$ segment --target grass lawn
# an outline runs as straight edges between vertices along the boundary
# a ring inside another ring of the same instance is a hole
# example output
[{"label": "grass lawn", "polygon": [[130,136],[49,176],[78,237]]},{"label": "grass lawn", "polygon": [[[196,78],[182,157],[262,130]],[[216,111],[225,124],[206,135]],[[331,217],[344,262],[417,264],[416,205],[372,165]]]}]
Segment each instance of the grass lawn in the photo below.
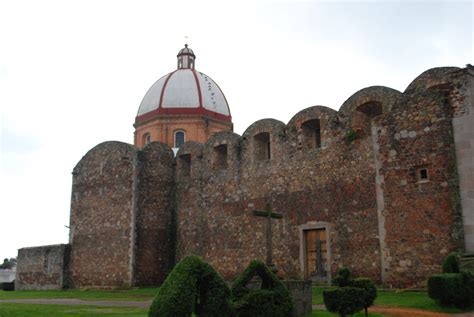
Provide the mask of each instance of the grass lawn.
[{"label": "grass lawn", "polygon": [[[147,310],[131,308],[112,308],[87,306],[87,307],[51,305],[36,305],[14,304],[0,304],[0,317],[71,317],[83,317],[87,316],[93,317],[106,316],[120,317],[124,316],[129,317],[147,317]],[[336,317],[338,315],[324,311],[313,311],[313,313],[303,317]],[[383,317],[383,315],[377,314],[369,314],[369,317]],[[359,313],[352,316],[354,317],[364,317],[364,313]]]},{"label": "grass lawn", "polygon": [[[0,317],[83,317],[87,316],[94,317],[104,316],[107,317],[111,316],[116,317],[147,317],[148,310],[141,308],[109,307],[81,306],[49,305],[21,304],[9,303],[2,303],[0,306]],[[337,314],[333,314],[322,310],[317,310],[304,317],[337,317]],[[383,315],[377,314],[369,314],[370,317],[383,317]],[[359,313],[352,316],[354,317],[363,317],[364,313]]]},{"label": "grass lawn", "polygon": [[78,317],[94,317],[99,316],[104,317],[112,316],[117,317],[121,316],[132,317],[146,317],[147,315],[148,309],[123,307],[106,307],[84,306],[45,305],[24,304],[8,303],[0,303],[0,317]]},{"label": "grass lawn", "polygon": [[141,301],[153,299],[159,288],[136,288],[138,289],[120,290],[71,290],[37,291],[4,291],[0,290],[0,299],[35,299],[39,298],[46,299],[57,298],[75,298],[85,300],[118,300]]},{"label": "grass lawn", "polygon": [[[447,308],[439,306],[435,301],[428,297],[427,291],[412,291],[378,290],[375,305],[380,306],[384,306],[405,307],[439,312],[452,313],[464,312],[465,310],[454,308]],[[324,305],[322,294],[323,289],[325,288],[315,287],[313,289],[313,304],[317,304]]]},{"label": "grass lawn", "polygon": [[[107,307],[85,306],[48,305],[28,304],[6,303],[0,303],[0,317],[34,317],[92,316],[121,316],[146,317],[148,309],[131,307]],[[77,290],[55,291],[16,291],[10,292],[0,291],[0,299],[29,299],[76,298],[84,300],[100,300],[105,301],[109,300],[140,301],[149,300],[153,299],[159,288],[139,288],[141,289],[121,290]],[[437,305],[433,300],[429,298],[426,291],[405,291],[399,292],[395,291],[379,290],[375,305],[384,306],[405,307],[450,313],[462,312],[462,310],[451,308],[444,308]],[[313,304],[324,305],[322,295],[323,288],[315,287],[313,290]],[[311,314],[304,317],[335,317],[338,315],[321,310],[316,310]],[[371,317],[379,317],[384,315],[378,314],[370,314]],[[363,317],[364,313],[360,313],[353,316],[356,317]]]}]

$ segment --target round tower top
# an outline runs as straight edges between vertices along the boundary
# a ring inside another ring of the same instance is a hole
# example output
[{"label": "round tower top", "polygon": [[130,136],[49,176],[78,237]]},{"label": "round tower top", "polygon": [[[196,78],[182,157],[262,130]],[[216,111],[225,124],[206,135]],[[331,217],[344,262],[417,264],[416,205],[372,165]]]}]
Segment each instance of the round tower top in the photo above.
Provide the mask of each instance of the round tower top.
[{"label": "round tower top", "polygon": [[194,69],[196,56],[195,55],[192,49],[188,48],[188,44],[185,44],[185,47],[180,50],[177,56],[178,60],[178,69]]}]

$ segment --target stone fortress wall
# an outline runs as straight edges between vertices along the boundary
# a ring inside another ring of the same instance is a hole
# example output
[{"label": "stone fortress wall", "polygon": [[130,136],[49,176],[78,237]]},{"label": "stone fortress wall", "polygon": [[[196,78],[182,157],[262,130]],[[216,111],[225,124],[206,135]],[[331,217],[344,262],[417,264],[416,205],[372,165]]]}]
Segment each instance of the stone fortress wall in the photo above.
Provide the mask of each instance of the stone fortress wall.
[{"label": "stone fortress wall", "polygon": [[437,68],[426,71],[413,81],[403,93],[381,86],[362,89],[349,98],[338,112],[320,105],[299,111],[287,124],[273,119],[265,119],[255,122],[240,136],[231,132],[218,132],[205,143],[186,142],[175,156],[166,145],[154,141],[141,150],[122,142],[106,142],[98,145],[87,153],[74,169],[71,205],[70,264],[68,270],[73,287],[103,287],[157,285],[164,279],[175,254],[178,259],[190,254],[200,255],[212,264],[226,279],[231,280],[254,258],[265,259],[265,219],[253,215],[252,211],[271,203],[274,210],[283,214],[283,218],[273,220],[273,257],[282,277],[302,278],[305,270],[305,229],[324,228],[328,234],[327,253],[330,269],[329,280],[340,266],[350,267],[356,275],[368,276],[387,286],[400,287],[421,285],[427,276],[439,271],[442,259],[452,250],[474,250],[474,183],[467,173],[474,171],[473,70],[469,68]]},{"label": "stone fortress wall", "polygon": [[15,285],[15,290],[47,290],[60,289],[68,285],[70,249],[68,245],[62,244],[36,247],[23,248],[19,250],[17,261],[17,267]]},{"label": "stone fortress wall", "polygon": [[[402,93],[386,87],[371,87],[360,90],[346,101],[338,112],[322,106],[312,107],[299,112],[287,124],[271,119],[257,121],[247,129],[241,137],[232,133],[216,133],[206,144],[186,143],[177,154],[177,164],[179,257],[192,253],[201,255],[215,266],[227,279],[231,279],[254,258],[265,259],[265,221],[252,215],[252,209],[263,209],[266,202],[270,202],[275,210],[283,213],[283,219],[274,221],[273,247],[276,265],[290,278],[302,277],[304,262],[302,231],[306,228],[326,228],[329,232],[329,257],[332,276],[342,266],[350,267],[356,275],[368,276],[385,285],[397,287],[417,285],[429,275],[439,271],[442,259],[451,251],[464,248],[463,221],[459,193],[456,155],[452,120],[467,104],[463,100],[467,83],[472,81],[472,76],[456,68],[437,68],[423,73]],[[320,134],[320,141],[315,142],[314,133]],[[464,119],[465,128],[474,124]],[[472,216],[473,210],[468,208],[464,213]]]},{"label": "stone fortress wall", "polygon": [[173,179],[173,153],[166,145],[155,142],[141,151],[131,145],[119,142],[105,142],[97,146],[87,153],[74,169],[71,209],[71,231],[70,242],[72,246],[71,273],[74,287],[92,286],[97,287],[142,285],[158,285],[166,274],[169,249],[167,244],[170,201]]}]

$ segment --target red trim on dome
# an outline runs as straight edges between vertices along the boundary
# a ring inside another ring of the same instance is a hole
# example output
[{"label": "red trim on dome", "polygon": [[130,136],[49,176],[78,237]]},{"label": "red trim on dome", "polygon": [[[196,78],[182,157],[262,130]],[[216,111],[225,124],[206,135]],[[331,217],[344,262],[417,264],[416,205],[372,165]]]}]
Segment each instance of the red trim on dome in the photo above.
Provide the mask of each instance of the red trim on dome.
[{"label": "red trim on dome", "polygon": [[199,104],[199,108],[203,108],[202,99],[201,89],[199,81],[195,70],[193,69],[191,69],[192,72],[194,76],[196,83],[198,92]]},{"label": "red trim on dome", "polygon": [[205,116],[219,120],[228,122],[232,122],[232,117],[211,111],[202,107],[198,108],[158,108],[154,110],[144,114],[136,117],[135,124],[137,124],[151,119],[157,116],[164,115],[174,115],[172,116],[181,115],[196,115]]},{"label": "red trim on dome", "polygon": [[161,108],[162,106],[163,98],[165,90],[166,87],[168,82],[171,77],[177,70],[176,70],[172,72],[171,72],[166,79],[163,85],[160,96],[159,107],[157,108]]}]

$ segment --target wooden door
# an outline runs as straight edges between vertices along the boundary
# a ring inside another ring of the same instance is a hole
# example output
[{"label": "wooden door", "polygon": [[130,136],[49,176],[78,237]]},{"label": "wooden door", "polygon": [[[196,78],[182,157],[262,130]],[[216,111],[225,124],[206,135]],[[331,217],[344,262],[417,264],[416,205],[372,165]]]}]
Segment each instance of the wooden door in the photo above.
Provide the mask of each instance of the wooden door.
[{"label": "wooden door", "polygon": [[327,240],[326,229],[322,228],[322,229],[305,230],[305,245],[306,249],[305,252],[306,256],[305,263],[305,278],[315,281],[327,281],[328,271],[328,267]]}]

